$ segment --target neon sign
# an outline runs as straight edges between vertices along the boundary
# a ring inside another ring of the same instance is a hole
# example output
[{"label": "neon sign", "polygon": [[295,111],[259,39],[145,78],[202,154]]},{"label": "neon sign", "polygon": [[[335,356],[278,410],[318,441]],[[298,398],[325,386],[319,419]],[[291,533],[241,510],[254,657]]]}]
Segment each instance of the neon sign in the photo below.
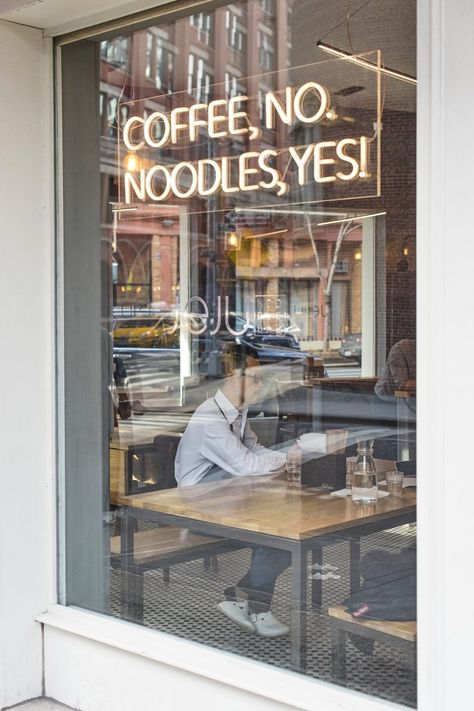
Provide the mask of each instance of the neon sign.
[{"label": "neon sign", "polygon": [[[267,148],[246,151],[234,156],[208,157],[192,161],[182,161],[172,165],[147,161],[147,167],[140,167],[140,160],[132,160],[128,170],[124,174],[124,191],[125,205],[136,201],[160,203],[171,198],[188,199],[195,196],[208,197],[220,192],[227,194],[254,191],[270,191],[281,197],[289,192],[288,169],[295,174],[297,185],[334,183],[345,184],[368,177],[370,137],[361,135],[331,140],[323,140],[307,145],[293,145],[283,149]],[[261,137],[262,129],[252,124],[248,109],[249,96],[239,96],[174,108],[168,113],[157,111],[148,116],[131,115],[124,125],[122,140],[133,159],[143,149],[161,149],[195,143],[204,132],[207,139],[223,139],[238,135],[247,135],[249,143]],[[264,96],[264,127],[271,130],[292,126],[296,120],[303,126],[313,126],[327,119],[331,113],[331,101],[329,91],[318,82],[308,81],[298,88],[288,87],[279,92],[268,91]],[[286,168],[280,166],[285,152]]]}]

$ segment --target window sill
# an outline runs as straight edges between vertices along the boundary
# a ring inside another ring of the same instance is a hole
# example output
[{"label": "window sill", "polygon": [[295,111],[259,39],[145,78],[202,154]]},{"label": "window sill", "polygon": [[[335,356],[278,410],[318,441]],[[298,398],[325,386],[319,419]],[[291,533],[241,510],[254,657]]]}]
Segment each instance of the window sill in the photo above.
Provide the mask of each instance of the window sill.
[{"label": "window sill", "polygon": [[38,615],[36,619],[39,623],[106,645],[222,683],[305,711],[312,711],[316,708],[320,711],[385,711],[389,709],[406,711],[406,707],[369,696],[325,682],[305,677],[286,670],[276,669],[262,663],[175,637],[161,632],[141,627],[135,624],[76,608],[53,605],[45,612]]}]

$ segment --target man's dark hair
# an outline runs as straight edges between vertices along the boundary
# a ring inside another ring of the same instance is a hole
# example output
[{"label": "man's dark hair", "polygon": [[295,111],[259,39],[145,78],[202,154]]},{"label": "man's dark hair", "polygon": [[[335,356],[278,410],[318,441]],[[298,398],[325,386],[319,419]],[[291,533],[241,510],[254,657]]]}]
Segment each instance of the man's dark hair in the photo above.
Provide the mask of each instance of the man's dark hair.
[{"label": "man's dark hair", "polygon": [[244,374],[247,367],[251,365],[258,365],[260,360],[259,357],[259,350],[254,346],[246,342],[240,342],[233,345],[232,349],[228,352],[227,367],[227,372],[233,372],[237,370]]}]

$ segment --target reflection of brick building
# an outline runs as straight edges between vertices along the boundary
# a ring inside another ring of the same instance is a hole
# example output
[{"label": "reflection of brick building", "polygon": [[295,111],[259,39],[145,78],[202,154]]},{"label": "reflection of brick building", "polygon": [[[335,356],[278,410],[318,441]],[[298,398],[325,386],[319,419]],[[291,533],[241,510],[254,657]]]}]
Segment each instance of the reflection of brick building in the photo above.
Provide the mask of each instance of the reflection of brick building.
[{"label": "reflection of brick building", "polygon": [[[416,175],[416,88],[398,80],[384,78],[382,84],[383,101],[382,132],[382,184],[381,197],[355,201],[352,207],[371,212],[386,211],[385,219],[376,221],[375,247],[377,271],[376,280],[378,360],[381,367],[392,344],[402,338],[413,338],[416,330],[416,201],[415,197]],[[295,4],[293,15],[295,23],[300,29],[298,42],[294,47],[295,63],[305,61],[308,51],[314,49],[316,61],[327,59],[327,54],[316,48],[314,26],[318,27],[319,37],[326,36],[325,42],[347,51],[364,52],[379,48],[385,65],[397,68],[412,75],[416,75],[416,4],[409,0],[399,0],[396,4],[396,18],[386,16],[387,7],[371,3],[360,8],[349,24],[341,22],[341,3],[314,3],[310,0],[302,0]],[[352,92],[360,107],[364,108],[364,91],[355,92],[362,87],[352,86],[348,82],[339,93]],[[304,21],[311,13],[313,25]],[[394,30],[395,26],[404,28],[402,33]]]},{"label": "reflection of brick building", "polygon": [[[135,102],[140,102],[140,111],[148,115],[157,110],[169,111],[172,106],[199,102],[206,103],[215,98],[247,94],[250,121],[262,130],[259,149],[284,145],[283,126],[270,130],[263,127],[263,100],[267,91],[283,89],[288,82],[286,68],[296,64],[292,42],[292,0],[261,0],[257,2],[244,2],[144,30],[101,44],[101,111],[102,119],[101,156],[103,183],[103,222],[106,238],[116,244],[117,280],[114,290],[115,305],[174,307],[177,302],[179,223],[173,207],[159,206],[153,219],[136,218],[116,222],[114,234],[109,202],[118,201],[116,157],[117,126],[123,126]],[[337,230],[313,227],[320,263],[317,268],[306,222],[286,216],[284,240],[277,237],[259,238],[262,232],[278,232],[278,224],[270,218],[264,226],[254,219],[250,235],[242,234],[241,250],[235,254],[225,248],[225,233],[213,217],[216,210],[232,210],[236,202],[221,194],[208,203],[209,215],[191,216],[191,253],[199,265],[191,287],[194,293],[208,294],[208,282],[215,281],[215,293],[230,294],[235,309],[250,312],[255,319],[263,304],[288,315],[298,328],[301,338],[311,340],[322,339],[325,314],[323,290],[324,275],[329,272]],[[353,234],[341,250],[333,284],[332,336],[337,337],[346,332],[361,330],[360,267],[356,255],[360,253],[360,231]],[[171,164],[204,155],[207,147],[186,145],[170,147],[160,150],[160,161]],[[247,135],[238,135],[222,140],[228,155],[237,155],[251,148]],[[264,199],[259,193],[252,193],[254,202]]]},{"label": "reflection of brick building", "polygon": [[[309,239],[294,225],[292,239],[242,239],[242,246],[236,257],[236,273],[241,293],[241,311],[251,310],[257,294],[267,294],[267,309],[262,305],[257,305],[257,310],[267,311],[275,300],[279,302],[280,310],[288,314],[304,339],[314,341],[323,339],[323,324],[326,317],[323,291],[327,274],[331,266],[338,231],[335,227],[316,230],[316,247],[320,263],[318,268],[315,253]],[[347,237],[339,252],[332,291],[333,309],[331,336],[337,338],[346,332],[361,332],[361,228]]]}]

